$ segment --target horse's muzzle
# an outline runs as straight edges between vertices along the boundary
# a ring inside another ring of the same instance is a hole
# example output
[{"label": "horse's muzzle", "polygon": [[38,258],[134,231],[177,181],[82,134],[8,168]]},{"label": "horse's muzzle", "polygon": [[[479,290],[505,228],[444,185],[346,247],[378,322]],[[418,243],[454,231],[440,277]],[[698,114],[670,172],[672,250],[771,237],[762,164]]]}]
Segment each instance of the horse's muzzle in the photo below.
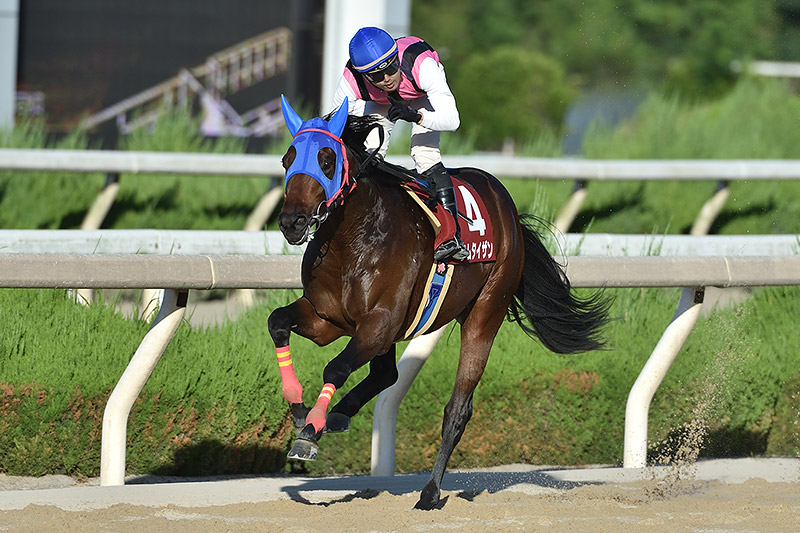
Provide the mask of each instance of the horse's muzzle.
[{"label": "horse's muzzle", "polygon": [[289,244],[296,245],[305,243],[309,238],[310,226],[311,218],[306,215],[297,213],[290,214],[284,213],[280,213],[278,220],[279,228]]}]

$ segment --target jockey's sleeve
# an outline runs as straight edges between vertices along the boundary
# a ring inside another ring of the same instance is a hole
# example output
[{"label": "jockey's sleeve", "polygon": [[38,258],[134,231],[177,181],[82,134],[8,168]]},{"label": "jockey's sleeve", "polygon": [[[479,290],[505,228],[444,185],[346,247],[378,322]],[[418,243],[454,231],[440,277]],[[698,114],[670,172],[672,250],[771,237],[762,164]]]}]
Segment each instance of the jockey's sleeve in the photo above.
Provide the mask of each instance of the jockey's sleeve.
[{"label": "jockey's sleeve", "polygon": [[349,103],[349,110],[348,114],[356,116],[363,116],[366,102],[360,99],[352,88],[345,77],[346,76],[341,76],[335,91],[331,109],[328,111],[331,113],[336,111],[342,103],[346,97]]},{"label": "jockey's sleeve", "polygon": [[431,130],[438,131],[455,131],[460,125],[459,113],[456,106],[456,102],[445,76],[444,67],[431,58],[426,58],[420,63],[418,81],[419,86],[426,94],[433,111],[423,109],[421,125]]}]

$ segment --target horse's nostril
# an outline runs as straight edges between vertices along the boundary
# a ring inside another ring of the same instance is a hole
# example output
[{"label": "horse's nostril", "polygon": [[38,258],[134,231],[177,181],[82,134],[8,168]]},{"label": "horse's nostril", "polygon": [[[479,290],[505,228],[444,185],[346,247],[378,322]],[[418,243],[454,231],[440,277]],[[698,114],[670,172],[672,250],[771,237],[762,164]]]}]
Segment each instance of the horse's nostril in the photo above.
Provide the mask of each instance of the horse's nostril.
[{"label": "horse's nostril", "polygon": [[302,230],[308,225],[308,216],[301,214],[282,214],[279,218],[279,226],[282,231],[290,230],[295,231]]}]

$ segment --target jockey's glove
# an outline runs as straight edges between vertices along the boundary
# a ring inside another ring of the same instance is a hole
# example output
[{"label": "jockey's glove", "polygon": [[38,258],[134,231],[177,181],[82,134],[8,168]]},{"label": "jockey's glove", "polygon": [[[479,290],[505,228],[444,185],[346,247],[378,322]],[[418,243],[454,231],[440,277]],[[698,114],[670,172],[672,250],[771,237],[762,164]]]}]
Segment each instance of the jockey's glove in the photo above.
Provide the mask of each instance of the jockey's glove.
[{"label": "jockey's glove", "polygon": [[388,111],[388,119],[395,123],[398,120],[404,120],[413,123],[417,123],[421,120],[422,116],[420,113],[408,105],[401,102],[395,102],[390,107]]}]

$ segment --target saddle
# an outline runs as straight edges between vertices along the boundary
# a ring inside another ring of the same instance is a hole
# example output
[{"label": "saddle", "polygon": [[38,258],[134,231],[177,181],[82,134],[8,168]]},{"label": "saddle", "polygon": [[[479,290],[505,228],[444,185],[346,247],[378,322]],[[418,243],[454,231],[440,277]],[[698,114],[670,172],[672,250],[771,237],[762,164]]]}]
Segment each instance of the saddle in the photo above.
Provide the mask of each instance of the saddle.
[{"label": "saddle", "polygon": [[[479,262],[490,262],[495,260],[495,253],[491,220],[486,209],[483,201],[473,187],[451,174],[458,209],[461,238],[470,253],[468,258],[459,262],[448,259],[444,262],[452,264],[465,264]],[[380,170],[398,178],[404,188],[422,209],[432,226],[435,234],[434,250],[442,243],[453,238],[455,234],[455,222],[449,212],[437,202],[429,185],[422,175],[398,165],[386,161],[381,158],[377,158],[369,164]]]},{"label": "saddle", "polygon": [[[459,215],[460,234],[462,241],[470,253],[468,258],[459,262],[455,262],[450,259],[446,260],[455,264],[464,264],[480,262],[490,262],[495,260],[495,252],[491,222],[484,204],[477,192],[469,185],[455,177],[451,176],[453,183]],[[407,182],[403,185],[405,189],[424,211],[434,230],[436,236],[434,242],[434,250],[442,243],[455,237],[455,222],[450,213],[437,203],[430,193],[430,189],[416,181]]]}]

